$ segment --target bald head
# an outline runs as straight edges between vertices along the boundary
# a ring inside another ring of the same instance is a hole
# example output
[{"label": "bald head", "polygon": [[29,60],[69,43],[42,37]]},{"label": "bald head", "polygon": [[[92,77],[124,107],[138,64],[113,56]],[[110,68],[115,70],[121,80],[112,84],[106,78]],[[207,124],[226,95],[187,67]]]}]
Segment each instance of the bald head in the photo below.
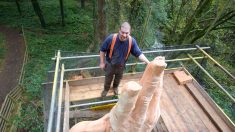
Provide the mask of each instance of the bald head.
[{"label": "bald head", "polygon": [[123,22],[120,28],[124,28],[130,30],[131,30],[131,27],[129,23],[128,22],[124,22],[124,24]]},{"label": "bald head", "polygon": [[128,22],[124,22],[125,23],[122,23],[119,31],[119,35],[120,33],[119,38],[122,42],[123,41],[127,40],[127,38],[128,38],[130,34],[131,28],[130,24]]}]

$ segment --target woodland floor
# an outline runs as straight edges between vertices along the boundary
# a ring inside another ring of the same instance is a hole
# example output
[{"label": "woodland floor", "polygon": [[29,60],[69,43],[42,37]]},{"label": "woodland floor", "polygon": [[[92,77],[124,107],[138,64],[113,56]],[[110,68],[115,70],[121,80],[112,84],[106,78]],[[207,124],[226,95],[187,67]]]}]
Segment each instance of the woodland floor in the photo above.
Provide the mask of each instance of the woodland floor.
[{"label": "woodland floor", "polygon": [[3,63],[0,66],[0,107],[2,104],[6,96],[11,90],[17,86],[19,79],[23,62],[24,55],[25,49],[25,45],[23,39],[23,35],[22,35],[20,30],[15,29],[0,25],[0,32],[3,34],[5,43],[6,45],[6,51]]}]

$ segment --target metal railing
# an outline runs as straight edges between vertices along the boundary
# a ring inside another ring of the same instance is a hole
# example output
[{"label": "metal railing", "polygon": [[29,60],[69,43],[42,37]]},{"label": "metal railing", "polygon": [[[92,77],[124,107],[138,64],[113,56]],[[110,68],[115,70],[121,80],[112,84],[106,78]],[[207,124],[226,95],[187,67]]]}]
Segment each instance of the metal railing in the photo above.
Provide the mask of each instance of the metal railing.
[{"label": "metal railing", "polygon": [[[58,106],[57,111],[58,109],[57,118],[56,132],[60,130],[59,126],[60,128],[61,118],[61,110],[63,107],[61,104],[61,97],[63,85],[64,80],[63,82],[64,73],[67,72],[77,71],[84,70],[99,69],[99,67],[98,66],[94,67],[86,67],[70,69],[65,69],[63,64],[62,66],[61,73],[60,87],[57,87],[57,83],[58,73],[60,70],[58,66],[59,66],[59,62],[60,60],[73,59],[92,58],[95,58],[100,56],[98,55],[91,55],[79,56],[65,57],[61,57],[59,53],[59,51],[53,60],[54,59],[56,58],[56,66],[54,75],[53,90],[52,95],[52,99],[50,113],[48,126],[48,132],[51,132],[52,129],[51,129],[53,122],[55,96],[56,96],[55,92],[56,88],[59,89],[60,89],[58,99]],[[175,49],[169,50],[149,51],[144,51],[142,52],[146,54],[150,53],[169,52],[179,51],[183,51],[198,50],[198,49],[203,52],[203,54],[206,56],[202,57],[192,57],[192,56],[188,54],[188,58],[184,58],[176,59],[166,60],[166,62],[171,62],[188,61],[192,61],[204,71],[209,77],[213,80],[213,77],[207,72],[205,72],[205,69],[203,70],[203,68],[196,60],[207,58],[212,59],[210,60],[214,59],[208,55],[209,54],[204,53],[205,51],[202,49],[208,49],[211,47],[202,47],[196,46],[196,48]],[[89,106],[94,105],[104,104],[112,102],[116,102],[118,100],[107,100],[109,101],[105,101],[86,103],[82,104],[74,105],[69,106],[69,108],[85,107]],[[140,65],[145,64],[140,62],[138,63],[132,63],[126,64],[130,66],[133,65]],[[223,90],[234,102],[234,98],[224,89]],[[219,83],[214,81],[220,88],[222,87]],[[218,63],[217,64],[220,68],[221,66],[221,69],[225,69]],[[229,76],[233,77],[233,75],[228,74],[230,72],[227,72],[224,70]],[[50,72],[54,72],[54,71],[50,71]],[[214,62],[216,60],[212,61]]]},{"label": "metal railing", "polygon": [[[98,56],[100,55],[92,55],[68,57],[63,57],[62,58],[60,50],[59,52],[58,50],[57,55],[52,59],[56,59],[56,62],[55,71],[51,71],[54,72],[54,76],[52,92],[50,108],[48,123],[47,128],[47,132],[58,131],[60,131],[61,119],[61,111],[63,107],[62,104],[62,94],[63,83],[64,81],[63,80],[64,74],[65,72],[74,71],[86,69],[97,69],[100,67],[87,67],[83,68],[67,69],[64,68],[64,64],[62,64],[62,68],[60,68],[60,62],[61,60],[72,59],[92,58],[100,57]],[[167,50],[149,51],[143,51],[143,53],[147,54],[154,53],[167,52],[182,51],[186,51],[197,50],[197,48],[187,48],[183,49]],[[183,58],[179,59],[165,60],[168,62],[187,61],[192,60],[189,58]],[[145,63],[130,63],[126,65],[132,66],[130,65],[140,65]],[[58,78],[60,78],[60,86],[57,86],[58,82]],[[202,59],[205,57],[195,57],[195,59]],[[208,49],[211,47],[203,47],[203,49]],[[58,101],[58,105],[57,106],[55,105],[56,101]],[[61,72],[61,74],[59,77],[58,73]],[[81,106],[79,105],[77,106],[73,106],[71,107],[76,107]],[[57,113],[57,114],[54,113],[58,112]],[[100,102],[103,103],[105,102]],[[88,104],[83,104],[86,105]]]},{"label": "metal railing", "polygon": [[[92,67],[78,68],[69,69],[65,69],[65,72],[79,71],[83,70],[87,70],[100,69],[100,67],[96,66],[97,67]],[[184,61],[188,61],[192,59],[190,58],[180,58],[182,59],[178,59],[164,60],[167,62],[173,62]],[[140,62],[136,63],[127,63],[126,66],[140,65],[144,65],[146,63]],[[197,59],[202,59],[205,57],[194,57],[194,59],[199,60]],[[49,71],[52,72],[54,71]]]},{"label": "metal railing", "polygon": [[[144,54],[155,53],[171,52],[184,51],[193,51],[198,49],[196,48],[180,48],[182,49],[177,49],[163,50],[162,49],[151,51],[143,51]],[[75,56],[64,57],[60,57],[60,60],[76,59],[93,58],[96,58],[97,56],[97,58],[101,55],[96,54],[98,55],[89,55]],[[201,47],[201,49],[210,49],[210,47]],[[52,58],[52,60],[56,60],[56,56]]]},{"label": "metal railing", "polygon": [[[143,51],[144,54],[161,53],[166,52],[171,52],[188,51],[194,51],[198,49],[196,48],[182,48],[180,49],[175,49],[163,50],[159,49],[161,50],[149,51]],[[66,57],[60,56],[60,60],[78,59],[91,58],[97,58],[100,56],[98,55],[84,55],[80,56],[74,56]],[[97,66],[95,66],[93,67],[76,68],[70,69],[65,69],[65,72],[70,72],[75,71],[86,70],[99,69],[99,67]],[[165,60],[169,62],[180,61],[186,61],[191,59],[189,58],[183,58],[183,59],[167,60]],[[129,63],[125,65],[129,66],[138,64],[145,64],[140,62],[141,63]],[[205,50],[211,48],[209,47],[202,47],[200,48]],[[202,59],[202,57],[197,57],[194,59]],[[58,57],[56,56],[51,60],[54,60]],[[49,71],[51,73],[56,71]]]},{"label": "metal railing", "polygon": [[220,64],[208,54],[207,55],[206,51],[203,50],[203,48],[197,45],[195,46],[207,57],[213,62],[222,70],[228,75],[232,78],[233,78],[233,81],[235,81],[235,76],[233,75]]},{"label": "metal railing", "polygon": [[[196,65],[210,78],[223,92],[231,99],[233,103],[235,103],[235,99],[234,98],[221,84],[212,77],[208,71],[206,71],[206,69],[202,66],[189,54],[187,54]],[[235,79],[235,77],[221,65],[208,54],[201,48],[197,45],[195,46],[208,58],[213,62],[228,75],[232,78],[233,78],[233,82]]]},{"label": "metal railing", "polygon": [[63,86],[64,71],[64,64],[62,64],[61,76],[60,80],[59,95],[58,99],[59,97],[58,102],[57,118],[56,122],[57,120],[56,128],[56,132],[60,132],[60,127],[61,123],[60,125],[61,121],[60,123],[61,119],[61,116],[62,102]]},{"label": "metal railing", "polygon": [[12,90],[6,97],[1,108],[0,113],[0,131],[5,132],[8,127],[6,126],[8,126],[10,122],[9,123],[10,116],[11,118],[12,111],[15,107],[17,104],[17,99],[19,99],[22,92],[22,87],[18,86]]},{"label": "metal railing", "polygon": [[56,60],[56,64],[54,78],[52,91],[51,102],[50,106],[49,119],[47,128],[47,132],[51,132],[52,130],[53,122],[55,111],[54,112],[56,99],[57,85],[59,68],[60,60],[60,51],[58,51],[57,54]]}]

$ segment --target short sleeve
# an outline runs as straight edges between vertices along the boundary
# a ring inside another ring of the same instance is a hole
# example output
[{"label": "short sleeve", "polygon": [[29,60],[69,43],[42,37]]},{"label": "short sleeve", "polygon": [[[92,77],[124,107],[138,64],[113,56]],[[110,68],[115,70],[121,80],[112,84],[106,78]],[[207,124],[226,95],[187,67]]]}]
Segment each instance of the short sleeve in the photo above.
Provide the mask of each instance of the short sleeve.
[{"label": "short sleeve", "polygon": [[110,46],[112,40],[113,34],[112,34],[108,36],[105,40],[100,48],[100,51],[105,52],[107,52],[109,50]]},{"label": "short sleeve", "polygon": [[131,54],[135,56],[135,57],[139,57],[142,53],[137,44],[136,40],[133,38],[132,39],[132,43]]}]

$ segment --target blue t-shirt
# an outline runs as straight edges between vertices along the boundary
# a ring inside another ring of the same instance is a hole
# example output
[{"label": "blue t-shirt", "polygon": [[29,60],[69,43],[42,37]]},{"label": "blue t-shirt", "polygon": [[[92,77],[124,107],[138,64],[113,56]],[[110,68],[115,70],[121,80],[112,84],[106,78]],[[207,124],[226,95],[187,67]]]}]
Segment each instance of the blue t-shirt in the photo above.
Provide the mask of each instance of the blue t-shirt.
[{"label": "blue t-shirt", "polygon": [[[106,61],[107,61],[112,64],[119,64],[124,65],[126,61],[125,59],[128,52],[129,44],[129,37],[128,39],[124,41],[120,41],[119,37],[119,33],[118,35],[116,39],[116,40],[113,51],[112,55],[112,59],[109,58],[110,49],[112,41],[113,35],[115,34],[112,34],[108,36],[103,43],[99,51],[106,52]],[[136,57],[139,57],[142,53],[137,44],[136,40],[133,37],[132,39],[132,44],[131,48],[130,53]]]}]

